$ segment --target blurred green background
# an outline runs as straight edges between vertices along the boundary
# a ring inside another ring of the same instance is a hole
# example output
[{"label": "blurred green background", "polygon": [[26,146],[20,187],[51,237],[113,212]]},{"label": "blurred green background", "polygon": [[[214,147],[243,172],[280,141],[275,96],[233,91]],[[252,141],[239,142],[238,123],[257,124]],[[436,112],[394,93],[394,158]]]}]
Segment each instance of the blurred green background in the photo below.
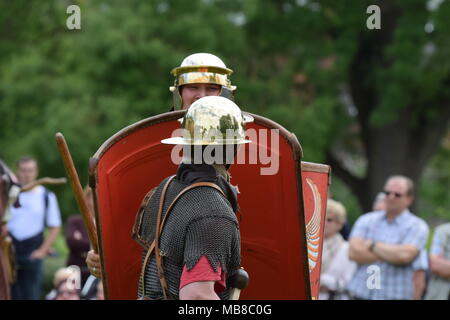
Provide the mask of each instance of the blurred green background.
[{"label": "blurred green background", "polygon": [[[450,1],[430,0],[340,1],[280,0],[201,0],[57,1],[17,0],[0,2],[0,157],[13,168],[16,160],[25,154],[38,158],[41,176],[63,177],[64,169],[56,148],[54,134],[59,131],[65,134],[83,185],[87,183],[88,159],[106,139],[122,128],[141,119],[167,111],[172,100],[168,87],[174,83],[169,71],[180,64],[184,57],[195,52],[210,52],[222,58],[228,67],[234,70],[231,80],[238,87],[236,101],[244,110],[273,119],[297,135],[304,151],[304,160],[332,165],[331,195],[346,206],[351,224],[362,213],[368,210],[389,174],[406,174],[417,183],[417,196],[414,211],[433,226],[450,218],[450,36]],[[64,220],[78,211],[69,185],[50,189],[57,193]],[[81,7],[81,30],[68,30],[66,9],[71,3]],[[365,9],[373,3],[381,7],[381,30],[369,30],[365,23],[370,16]],[[67,253],[62,237],[57,244],[61,256],[45,263],[56,266]]]}]

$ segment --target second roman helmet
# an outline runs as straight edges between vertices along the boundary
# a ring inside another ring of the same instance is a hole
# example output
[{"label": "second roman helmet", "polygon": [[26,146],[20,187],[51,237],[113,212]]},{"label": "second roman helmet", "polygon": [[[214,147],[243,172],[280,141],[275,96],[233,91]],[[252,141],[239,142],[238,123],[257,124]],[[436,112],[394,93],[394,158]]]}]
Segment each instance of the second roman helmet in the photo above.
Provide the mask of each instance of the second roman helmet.
[{"label": "second roman helmet", "polygon": [[182,108],[182,98],[179,91],[180,87],[187,84],[204,83],[214,84],[222,86],[220,96],[227,98],[234,101],[234,91],[236,90],[236,86],[231,85],[231,82],[228,77],[233,71],[227,67],[221,59],[214,55],[207,53],[195,53],[185,58],[179,67],[172,69],[171,74],[175,76],[174,85],[169,88],[173,95],[174,110],[178,110]]}]

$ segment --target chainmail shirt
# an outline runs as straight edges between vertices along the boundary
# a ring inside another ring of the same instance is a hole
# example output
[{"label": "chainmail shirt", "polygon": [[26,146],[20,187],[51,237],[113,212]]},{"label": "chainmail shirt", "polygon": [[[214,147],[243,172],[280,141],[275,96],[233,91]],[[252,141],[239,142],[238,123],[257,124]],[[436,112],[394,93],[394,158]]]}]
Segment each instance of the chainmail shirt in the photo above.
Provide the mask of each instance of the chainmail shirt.
[{"label": "chainmail shirt", "polygon": [[[210,187],[197,187],[183,194],[172,209],[165,223],[160,240],[160,254],[163,259],[164,270],[171,298],[178,299],[180,280],[184,265],[190,270],[194,267],[201,257],[205,255],[215,272],[220,264],[223,271],[227,273],[227,277],[231,276],[235,270],[239,268],[240,262],[240,241],[239,226],[232,205],[218,190]],[[156,189],[142,212],[141,236],[147,244],[154,240],[156,225],[156,216],[163,187],[168,179],[167,177]],[[145,271],[144,279],[140,278],[138,296],[142,297],[142,281],[145,280],[145,296],[155,299],[162,299],[163,296],[157,270],[156,260],[153,252],[148,261]],[[162,213],[163,220],[167,209],[174,199],[188,184],[182,183],[175,178],[170,184],[167,190]],[[220,299],[228,299],[229,287],[219,294]],[[226,188],[222,183],[218,183],[222,190]],[[147,252],[145,248],[143,256],[143,262]]]}]

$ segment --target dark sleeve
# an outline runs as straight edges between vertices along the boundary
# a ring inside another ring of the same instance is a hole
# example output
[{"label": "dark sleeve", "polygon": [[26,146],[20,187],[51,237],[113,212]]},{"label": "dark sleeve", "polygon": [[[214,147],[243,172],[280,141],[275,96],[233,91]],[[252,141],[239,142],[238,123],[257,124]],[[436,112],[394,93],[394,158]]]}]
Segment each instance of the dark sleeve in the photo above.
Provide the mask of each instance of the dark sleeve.
[{"label": "dark sleeve", "polygon": [[212,216],[205,217],[192,221],[189,225],[187,229],[184,256],[184,263],[190,271],[197,263],[202,256],[206,256],[215,273],[219,264],[226,273],[229,269],[233,270],[239,267],[240,259],[240,240],[238,224],[233,218],[221,215],[222,216]]}]

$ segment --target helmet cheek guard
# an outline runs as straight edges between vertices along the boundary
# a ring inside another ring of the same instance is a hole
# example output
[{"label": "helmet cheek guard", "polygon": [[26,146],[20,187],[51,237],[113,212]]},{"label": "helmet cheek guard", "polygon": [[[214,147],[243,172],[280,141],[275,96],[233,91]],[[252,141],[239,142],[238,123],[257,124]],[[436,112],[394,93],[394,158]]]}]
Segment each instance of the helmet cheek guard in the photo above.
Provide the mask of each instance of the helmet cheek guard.
[{"label": "helmet cheek guard", "polygon": [[226,87],[222,86],[222,88],[221,92],[219,96],[220,96],[224,97],[232,101],[234,101],[234,96],[236,88],[236,86]]},{"label": "helmet cheek guard", "polygon": [[170,86],[169,89],[172,92],[173,102],[172,110],[178,110],[182,109],[182,99],[181,94],[179,90],[179,87],[174,86]]}]

